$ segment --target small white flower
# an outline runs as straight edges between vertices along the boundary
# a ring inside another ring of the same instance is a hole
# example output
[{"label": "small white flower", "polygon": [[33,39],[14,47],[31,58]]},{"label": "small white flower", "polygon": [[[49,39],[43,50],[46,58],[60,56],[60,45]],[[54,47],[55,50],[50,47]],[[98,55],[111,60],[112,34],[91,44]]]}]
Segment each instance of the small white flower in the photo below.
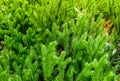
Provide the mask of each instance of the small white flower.
[{"label": "small white flower", "polygon": [[112,53],[113,56],[117,51],[117,49],[114,49]]},{"label": "small white flower", "polygon": [[108,41],[106,44],[106,47],[110,47],[111,45]]}]

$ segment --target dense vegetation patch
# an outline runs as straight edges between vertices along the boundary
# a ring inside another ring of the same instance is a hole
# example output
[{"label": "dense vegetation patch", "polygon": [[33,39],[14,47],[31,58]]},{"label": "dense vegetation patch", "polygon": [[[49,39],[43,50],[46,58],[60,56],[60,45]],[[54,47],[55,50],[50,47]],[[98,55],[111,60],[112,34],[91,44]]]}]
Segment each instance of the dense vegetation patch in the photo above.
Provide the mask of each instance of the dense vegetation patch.
[{"label": "dense vegetation patch", "polygon": [[[0,59],[0,81],[116,81],[120,79],[119,71],[120,67],[120,52],[119,47],[120,49],[119,41],[120,27],[119,29],[120,23],[120,15],[119,11],[120,9],[120,5],[118,0],[0,0]],[[107,43],[111,44],[106,46]],[[106,30],[108,31],[103,31]]]}]

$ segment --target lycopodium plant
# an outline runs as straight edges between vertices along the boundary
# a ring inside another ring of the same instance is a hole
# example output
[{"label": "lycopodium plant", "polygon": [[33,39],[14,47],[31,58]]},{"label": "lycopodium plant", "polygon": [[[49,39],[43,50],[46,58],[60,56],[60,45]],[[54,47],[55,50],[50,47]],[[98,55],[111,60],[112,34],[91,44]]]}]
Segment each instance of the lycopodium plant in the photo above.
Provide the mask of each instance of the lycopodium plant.
[{"label": "lycopodium plant", "polygon": [[111,20],[115,22],[115,38],[112,42],[119,40],[119,8],[120,10],[119,3],[117,0],[78,0],[0,0],[0,81],[117,81],[119,78],[119,73],[115,71],[118,71],[119,61],[115,62],[116,61],[111,61],[119,55],[115,53],[115,57],[111,56],[115,46],[114,43],[111,43],[110,49],[106,49],[106,45],[108,38],[102,28],[103,24],[102,26],[104,16],[110,16]]},{"label": "lycopodium plant", "polygon": [[[65,77],[65,75],[68,76],[68,75],[65,74],[65,71],[67,70],[65,70],[68,63],[71,62],[71,58],[69,58],[65,59],[65,57],[66,53],[64,52],[62,52],[58,58],[57,54],[58,53],[54,51],[56,50],[55,47],[57,43],[58,42],[51,42],[47,47],[44,45],[42,45],[41,50],[42,54],[42,58],[43,72],[43,76],[45,81],[51,81],[49,80],[59,81],[63,81]],[[70,80],[72,76],[70,73],[69,77],[70,75],[71,77],[68,78],[68,80]]]}]

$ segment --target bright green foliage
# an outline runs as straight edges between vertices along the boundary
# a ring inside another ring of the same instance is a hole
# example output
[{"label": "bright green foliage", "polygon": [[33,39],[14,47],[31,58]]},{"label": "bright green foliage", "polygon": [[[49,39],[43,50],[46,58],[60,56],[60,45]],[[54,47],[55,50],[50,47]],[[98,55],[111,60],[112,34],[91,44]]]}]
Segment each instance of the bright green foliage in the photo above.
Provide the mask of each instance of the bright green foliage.
[{"label": "bright green foliage", "polygon": [[[105,78],[111,73],[110,64],[109,66],[110,62],[108,60],[109,57],[108,54],[107,55],[103,48],[105,47],[105,44],[106,40],[104,36],[101,39],[98,35],[97,37],[94,41],[93,37],[90,36],[88,39],[88,41],[86,41],[87,34],[83,34],[81,38],[79,39],[75,38],[74,40],[73,38],[73,45],[72,43],[74,55],[73,64],[75,70],[74,71],[76,77],[77,75],[76,81],[80,81],[80,80],[84,81],[88,80],[93,81],[101,81],[105,79],[103,78]],[[113,81],[114,77],[112,76],[115,75],[112,71],[113,75],[111,75],[111,79],[109,80],[109,79],[108,77],[106,81],[107,81]],[[106,71],[104,70],[107,69]]]},{"label": "bright green foliage", "polygon": [[[120,66],[118,60],[115,66],[111,65],[115,62],[111,62],[111,59],[113,59],[112,52],[115,47],[116,42],[119,38],[120,28],[119,29],[120,21],[120,12],[119,14],[120,5],[118,0],[0,0],[0,40],[3,47],[0,51],[0,81],[116,81],[120,79],[120,75],[115,73]],[[111,41],[111,48],[106,50],[106,44],[108,37],[104,33],[102,28],[103,18],[110,18],[115,24],[114,36],[114,40]],[[115,53],[115,57],[120,55],[116,54]]]},{"label": "bright green foliage", "polygon": [[[52,76],[52,74],[56,68],[57,70],[58,68],[59,74],[55,74],[57,75],[55,80],[56,81],[63,81],[64,79],[64,77],[65,73],[64,75],[66,66],[71,60],[71,58],[64,59],[66,54],[64,53],[66,52],[62,52],[59,57],[57,55],[55,51],[55,48],[56,42],[53,42],[49,44],[48,48],[46,48],[43,44],[42,47],[42,55],[43,59],[42,57],[43,68],[43,72],[45,80],[48,81],[54,79],[55,77]],[[58,67],[55,67],[56,64]]]}]

